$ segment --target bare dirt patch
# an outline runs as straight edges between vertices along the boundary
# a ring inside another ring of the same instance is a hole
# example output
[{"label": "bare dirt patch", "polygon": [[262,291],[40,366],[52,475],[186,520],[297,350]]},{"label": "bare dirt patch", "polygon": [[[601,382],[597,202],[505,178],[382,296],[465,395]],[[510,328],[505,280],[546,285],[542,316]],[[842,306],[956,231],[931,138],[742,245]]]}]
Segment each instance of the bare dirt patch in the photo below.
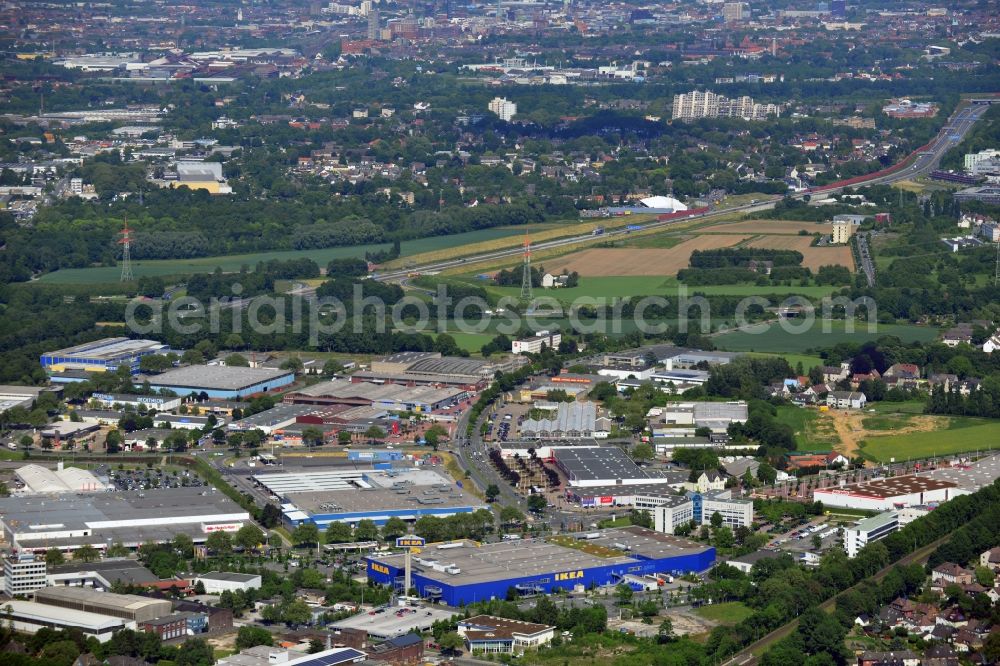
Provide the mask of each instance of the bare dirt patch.
[{"label": "bare dirt patch", "polygon": [[905,425],[901,425],[890,430],[867,430],[862,423],[867,414],[860,412],[837,410],[832,410],[820,415],[820,418],[830,418],[841,444],[835,447],[837,451],[850,458],[856,457],[860,450],[859,443],[864,440],[889,435],[902,435],[936,430],[942,428],[942,421],[940,417],[924,415],[913,415],[908,417]]},{"label": "bare dirt patch", "polygon": [[705,250],[729,247],[749,238],[748,234],[719,234],[699,236],[683,242],[671,248],[595,248],[569,254],[560,258],[558,262],[560,267],[570,271],[575,271],[584,277],[613,276],[671,276],[688,266],[691,253],[696,250]]},{"label": "bare dirt patch", "polygon": [[805,236],[792,236],[766,235],[749,242],[747,246],[772,249],[785,249],[799,251],[803,256],[802,265],[815,271],[822,265],[842,265],[854,270],[855,266],[850,246],[811,247],[811,237]]}]

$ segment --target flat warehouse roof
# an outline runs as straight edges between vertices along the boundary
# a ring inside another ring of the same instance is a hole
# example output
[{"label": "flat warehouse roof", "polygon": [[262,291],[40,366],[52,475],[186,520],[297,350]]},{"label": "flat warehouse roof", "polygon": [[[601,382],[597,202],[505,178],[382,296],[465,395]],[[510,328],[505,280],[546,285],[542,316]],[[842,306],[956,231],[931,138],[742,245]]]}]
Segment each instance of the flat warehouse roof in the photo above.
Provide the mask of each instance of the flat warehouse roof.
[{"label": "flat warehouse roof", "polygon": [[277,369],[214,365],[193,365],[171,370],[148,378],[151,384],[158,386],[176,386],[185,388],[238,390],[257,384],[293,376],[291,371]]},{"label": "flat warehouse roof", "polygon": [[208,517],[221,514],[248,514],[234,502],[214,489],[202,487],[151,489],[138,494],[119,492],[82,495],[0,498],[0,518],[9,530],[16,525],[15,531],[22,535],[30,533],[32,525],[59,530],[82,527],[89,524],[113,521],[161,519],[175,517]]},{"label": "flat warehouse roof", "polygon": [[452,388],[436,388],[429,386],[417,386],[413,387],[397,384],[378,384],[371,382],[352,382],[344,380],[335,380],[320,383],[297,391],[292,394],[310,397],[355,398],[374,401],[418,402],[437,403],[463,395],[465,391]]},{"label": "flat warehouse roof", "polygon": [[687,480],[688,474],[684,472],[668,472],[664,477],[665,483],[574,487],[570,489],[574,494],[581,497],[616,496],[640,496],[661,497],[667,499],[678,498],[682,500],[687,499],[682,495],[677,495],[675,489],[671,487],[670,483],[682,483]]},{"label": "flat warehouse roof", "polygon": [[[598,545],[622,554],[603,557],[543,539],[533,539],[485,544],[478,547],[468,542],[461,546],[444,548],[427,547],[417,557],[424,562],[434,560],[441,564],[451,564],[462,570],[458,575],[440,572],[413,559],[413,569],[426,577],[451,585],[462,585],[537,575],[573,569],[581,569],[634,563],[639,560],[633,555],[654,559],[680,556],[706,551],[708,547],[677,537],[637,527],[604,530],[598,539],[577,541],[581,546]],[[403,568],[404,554],[374,558],[399,568]],[[628,547],[628,551],[622,550],[618,544]]]},{"label": "flat warehouse roof", "polygon": [[654,477],[641,468],[620,449],[613,446],[607,447],[595,447],[553,448],[554,456],[558,464],[564,468],[576,481],[592,481],[606,479],[653,479]]},{"label": "flat warehouse roof", "polygon": [[126,621],[116,617],[33,602],[16,600],[9,600],[2,603],[4,607],[10,607],[14,620],[18,619],[32,623],[52,622],[65,626],[73,626],[95,633],[105,629],[120,627],[124,627]]},{"label": "flat warehouse roof", "polygon": [[817,491],[833,494],[868,496],[883,499],[899,496],[957,487],[954,483],[924,476],[907,475],[897,477],[878,479],[864,483],[846,485],[842,487],[821,489]]},{"label": "flat warehouse roof", "polygon": [[366,472],[354,469],[327,470],[320,472],[310,472],[263,474],[254,475],[254,480],[260,483],[274,494],[287,494],[356,489],[358,487],[350,482],[354,480],[361,480]]},{"label": "flat warehouse roof", "polygon": [[157,351],[167,346],[157,341],[144,339],[132,339],[121,337],[115,338],[107,338],[63,349],[44,353],[45,355],[72,356],[101,359],[113,359],[122,355],[145,351]]},{"label": "flat warehouse roof", "polygon": [[119,594],[108,592],[103,592],[86,587],[74,586],[55,586],[36,590],[34,594],[37,600],[42,601],[46,599],[76,602],[81,602],[94,606],[127,610],[133,612],[151,607],[165,609],[165,613],[169,613],[172,608],[171,601],[164,599],[156,599],[135,595]]}]

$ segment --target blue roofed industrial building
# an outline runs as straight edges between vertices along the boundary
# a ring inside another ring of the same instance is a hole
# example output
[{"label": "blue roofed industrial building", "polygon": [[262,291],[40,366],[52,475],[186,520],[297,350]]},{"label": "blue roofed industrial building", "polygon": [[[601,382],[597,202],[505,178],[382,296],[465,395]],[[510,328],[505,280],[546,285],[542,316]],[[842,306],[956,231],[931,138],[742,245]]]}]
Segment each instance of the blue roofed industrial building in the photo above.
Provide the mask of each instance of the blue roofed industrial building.
[{"label": "blue roofed industrial building", "polygon": [[79,381],[86,378],[86,373],[99,372],[114,372],[121,366],[128,366],[132,374],[139,373],[139,361],[142,356],[168,353],[169,347],[165,344],[151,340],[115,337],[98,340],[55,351],[45,352],[40,357],[40,363],[47,372],[53,375],[53,381],[60,381],[60,373],[85,373],[69,381]]},{"label": "blue roofed industrial building", "polygon": [[198,395],[205,394],[208,398],[237,399],[273,390],[292,384],[294,380],[294,372],[289,370],[217,365],[192,365],[181,367],[145,378],[153,390],[169,390],[182,397],[194,394]]},{"label": "blue roofed industrial building", "polygon": [[444,517],[488,508],[486,504],[468,492],[460,485],[430,468],[411,469],[394,467],[392,462],[373,463],[373,469],[328,469],[319,472],[263,473],[254,476],[253,481],[280,499],[284,522],[290,527],[312,522],[324,530],[332,522],[356,523],[367,518],[380,525],[392,517],[413,521],[424,516]]},{"label": "blue roofed industrial building", "polygon": [[[653,581],[657,575],[706,571],[715,561],[715,549],[677,537],[634,526],[584,534],[483,544],[464,542],[429,545],[412,558],[412,585],[421,597],[455,606],[493,599],[505,599],[511,589],[522,595],[551,594],[561,589],[570,591],[579,585],[585,588],[625,583],[636,586]],[[376,583],[401,587],[404,583],[404,554],[367,557],[367,577]]]}]

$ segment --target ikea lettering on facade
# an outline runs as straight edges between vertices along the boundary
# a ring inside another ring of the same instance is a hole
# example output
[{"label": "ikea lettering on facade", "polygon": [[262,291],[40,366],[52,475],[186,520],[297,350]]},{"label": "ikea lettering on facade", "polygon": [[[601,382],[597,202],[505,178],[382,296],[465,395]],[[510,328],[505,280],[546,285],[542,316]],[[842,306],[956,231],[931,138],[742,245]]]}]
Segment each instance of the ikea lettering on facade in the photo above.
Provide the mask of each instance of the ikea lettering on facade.
[{"label": "ikea lettering on facade", "polygon": [[556,581],[562,581],[578,579],[583,577],[585,573],[581,570],[577,570],[579,571],[574,571],[558,573],[554,577]]},{"label": "ikea lettering on facade", "polygon": [[384,565],[378,563],[372,562],[371,565],[372,570],[385,575],[389,575],[390,571],[388,567]]}]

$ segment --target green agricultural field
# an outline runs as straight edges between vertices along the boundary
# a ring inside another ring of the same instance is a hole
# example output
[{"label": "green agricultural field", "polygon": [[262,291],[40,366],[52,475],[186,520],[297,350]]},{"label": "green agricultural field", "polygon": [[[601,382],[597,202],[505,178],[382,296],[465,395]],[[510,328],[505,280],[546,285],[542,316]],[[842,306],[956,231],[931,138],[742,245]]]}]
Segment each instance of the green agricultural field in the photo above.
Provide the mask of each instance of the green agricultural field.
[{"label": "green agricultural field", "polygon": [[897,461],[922,458],[967,452],[1000,449],[1000,421],[985,421],[979,420],[977,425],[935,431],[911,433],[904,435],[870,438],[862,443],[864,455],[880,462],[887,462],[893,459]]},{"label": "green agricultural field", "polygon": [[453,337],[459,347],[473,354],[478,354],[482,346],[492,340],[495,334],[487,333],[470,333],[454,330],[448,330],[447,334]]},{"label": "green agricultural field", "polygon": [[[581,277],[577,287],[556,289],[534,289],[535,297],[551,297],[563,303],[569,303],[581,297],[611,298],[616,297],[622,298],[653,295],[666,297],[676,303],[681,285],[673,277],[663,276],[603,276],[599,277]],[[778,286],[759,287],[745,284],[741,285],[717,285],[685,288],[689,298],[699,294],[710,296],[730,295],[735,296],[778,296],[799,295],[816,298],[831,294],[834,288],[829,286],[816,287]],[[520,297],[520,287],[499,287],[477,279],[476,284],[483,286],[491,293],[497,296]],[[549,260],[549,266],[558,271],[558,260]]]},{"label": "green agricultural field", "polygon": [[824,361],[821,357],[813,355],[792,353],[748,352],[747,356],[763,358],[777,357],[785,359],[794,370],[798,363],[802,364],[804,372],[807,373],[812,367],[825,365]]},{"label": "green agricultural field", "polygon": [[867,410],[882,414],[922,414],[926,405],[926,401],[922,400],[911,400],[903,402],[889,402],[885,401],[867,404]]},{"label": "green agricultural field", "polygon": [[762,324],[752,328],[723,334],[714,338],[716,346],[720,349],[731,351],[753,351],[777,353],[796,353],[807,352],[816,348],[832,346],[842,342],[858,343],[875,340],[883,336],[897,336],[904,342],[929,342],[937,337],[938,329],[924,326],[887,324],[879,324],[875,333],[870,333],[866,324],[857,322],[854,333],[845,332],[843,321],[830,321],[830,332],[823,332],[823,322],[817,319],[812,328],[807,331],[798,334],[787,331],[776,324]]},{"label": "green agricultural field", "polygon": [[791,427],[794,433],[797,449],[801,451],[829,451],[841,443],[831,419],[820,418],[816,410],[788,405],[777,407],[777,420]]},{"label": "green agricultural field", "polygon": [[[331,259],[349,257],[364,257],[366,251],[389,250],[390,244],[369,245],[328,248],[313,250],[291,250],[173,260],[155,260],[133,261],[133,271],[136,277],[171,276],[213,271],[218,267],[227,272],[239,271],[244,264],[251,267],[259,262],[274,259],[283,260],[306,257],[311,258],[324,268]],[[401,242],[401,252],[403,256],[465,246],[474,243],[521,235],[527,230],[549,228],[549,225],[530,225],[526,227],[501,227],[445,236],[438,236]],[[119,282],[121,266],[110,266],[60,270],[41,276],[36,282],[58,284],[90,284]]]},{"label": "green agricultural field", "polygon": [[727,602],[702,606],[695,609],[695,613],[701,617],[718,623],[724,625],[733,625],[737,624],[753,614],[754,611],[741,602]]}]

